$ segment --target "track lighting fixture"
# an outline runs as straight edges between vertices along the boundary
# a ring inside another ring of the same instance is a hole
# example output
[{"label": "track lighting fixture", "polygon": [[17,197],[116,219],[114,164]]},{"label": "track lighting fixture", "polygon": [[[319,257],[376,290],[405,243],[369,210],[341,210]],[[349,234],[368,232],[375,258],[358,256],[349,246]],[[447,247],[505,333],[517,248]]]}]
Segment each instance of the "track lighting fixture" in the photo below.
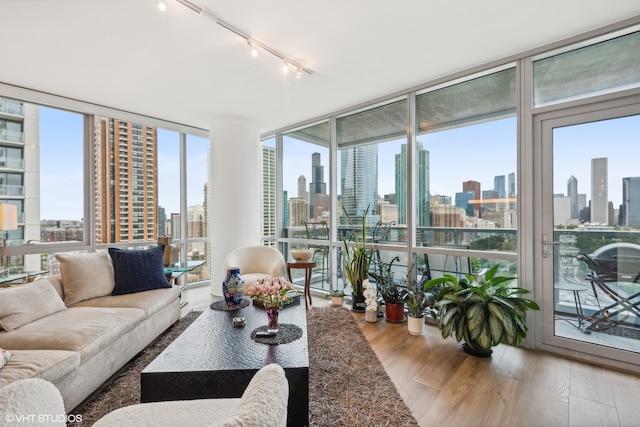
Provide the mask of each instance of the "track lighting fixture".
[{"label": "track lighting fixture", "polygon": [[[299,79],[304,72],[310,75],[314,72],[296,61],[289,58],[278,51],[250,36],[246,33],[229,23],[225,21],[215,12],[205,7],[201,7],[187,0],[175,0],[177,1],[200,15],[212,20],[217,24],[239,36],[246,40],[250,47],[251,51],[251,55],[255,57],[258,53],[257,48],[264,50],[275,56],[284,62],[282,69],[284,73],[288,73],[290,67],[297,69],[296,76]],[[159,2],[158,7],[161,7]]]},{"label": "track lighting fixture", "polygon": [[166,3],[163,1],[158,1],[157,4],[158,9],[163,12],[165,12],[167,8]]}]

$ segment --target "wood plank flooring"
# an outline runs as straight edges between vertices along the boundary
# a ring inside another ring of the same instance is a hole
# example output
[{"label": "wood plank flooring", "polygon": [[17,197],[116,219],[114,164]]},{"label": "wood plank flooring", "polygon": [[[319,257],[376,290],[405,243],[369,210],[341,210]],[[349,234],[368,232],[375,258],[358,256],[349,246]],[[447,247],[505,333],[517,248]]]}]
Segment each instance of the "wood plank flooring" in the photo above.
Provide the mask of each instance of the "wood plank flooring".
[{"label": "wood plank flooring", "polygon": [[[376,323],[366,323],[363,314],[353,313],[361,329],[389,375],[421,426],[474,427],[496,426],[541,427],[559,426],[572,427],[640,427],[640,376],[582,362],[544,352],[502,345],[495,347],[491,358],[483,359],[467,355],[453,339],[443,339],[437,326],[427,325],[423,337],[408,334],[406,323],[390,323],[381,319]],[[208,306],[212,298],[206,287],[186,290],[185,295],[191,302],[182,311],[201,310]],[[314,296],[313,307],[328,305],[326,300]]]}]

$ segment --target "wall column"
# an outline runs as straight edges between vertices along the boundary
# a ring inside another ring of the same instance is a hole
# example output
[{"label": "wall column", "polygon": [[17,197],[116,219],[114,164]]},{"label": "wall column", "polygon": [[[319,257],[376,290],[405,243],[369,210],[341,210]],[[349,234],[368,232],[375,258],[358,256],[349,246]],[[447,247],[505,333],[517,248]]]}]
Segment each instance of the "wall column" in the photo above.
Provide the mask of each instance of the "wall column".
[{"label": "wall column", "polygon": [[251,120],[235,117],[213,118],[210,129],[209,180],[210,185],[209,196],[209,217],[211,236],[211,294],[222,295],[222,281],[226,272],[223,271],[223,261],[227,254],[234,249],[243,246],[260,245],[260,188],[261,152],[258,124]]}]

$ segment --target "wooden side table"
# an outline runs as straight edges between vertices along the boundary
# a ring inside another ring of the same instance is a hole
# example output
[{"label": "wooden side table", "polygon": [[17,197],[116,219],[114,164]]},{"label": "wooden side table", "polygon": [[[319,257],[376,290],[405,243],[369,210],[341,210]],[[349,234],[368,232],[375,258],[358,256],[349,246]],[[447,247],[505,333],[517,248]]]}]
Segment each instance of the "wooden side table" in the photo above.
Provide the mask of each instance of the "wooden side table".
[{"label": "wooden side table", "polygon": [[291,269],[304,269],[305,271],[304,293],[305,297],[305,308],[308,309],[308,305],[312,305],[312,300],[310,292],[310,284],[311,280],[312,270],[317,265],[316,261],[309,261],[305,262],[287,262],[287,274],[289,279],[292,283],[291,273]]}]

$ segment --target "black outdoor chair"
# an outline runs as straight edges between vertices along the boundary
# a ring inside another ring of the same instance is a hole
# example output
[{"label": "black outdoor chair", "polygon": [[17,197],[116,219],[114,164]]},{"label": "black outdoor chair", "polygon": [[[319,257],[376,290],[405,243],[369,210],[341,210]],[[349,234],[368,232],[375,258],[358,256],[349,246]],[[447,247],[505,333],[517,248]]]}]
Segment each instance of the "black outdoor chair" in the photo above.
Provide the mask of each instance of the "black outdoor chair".
[{"label": "black outdoor chair", "polygon": [[[588,324],[582,327],[581,332],[588,333],[593,330],[599,331],[608,329],[621,323],[631,314],[640,319],[640,245],[625,243],[613,243],[602,247],[590,255],[580,254],[576,258],[586,264],[591,271],[586,278],[591,284],[594,295],[598,305],[598,310],[589,315],[583,315]],[[603,292],[612,302],[603,307],[599,296]]]}]

